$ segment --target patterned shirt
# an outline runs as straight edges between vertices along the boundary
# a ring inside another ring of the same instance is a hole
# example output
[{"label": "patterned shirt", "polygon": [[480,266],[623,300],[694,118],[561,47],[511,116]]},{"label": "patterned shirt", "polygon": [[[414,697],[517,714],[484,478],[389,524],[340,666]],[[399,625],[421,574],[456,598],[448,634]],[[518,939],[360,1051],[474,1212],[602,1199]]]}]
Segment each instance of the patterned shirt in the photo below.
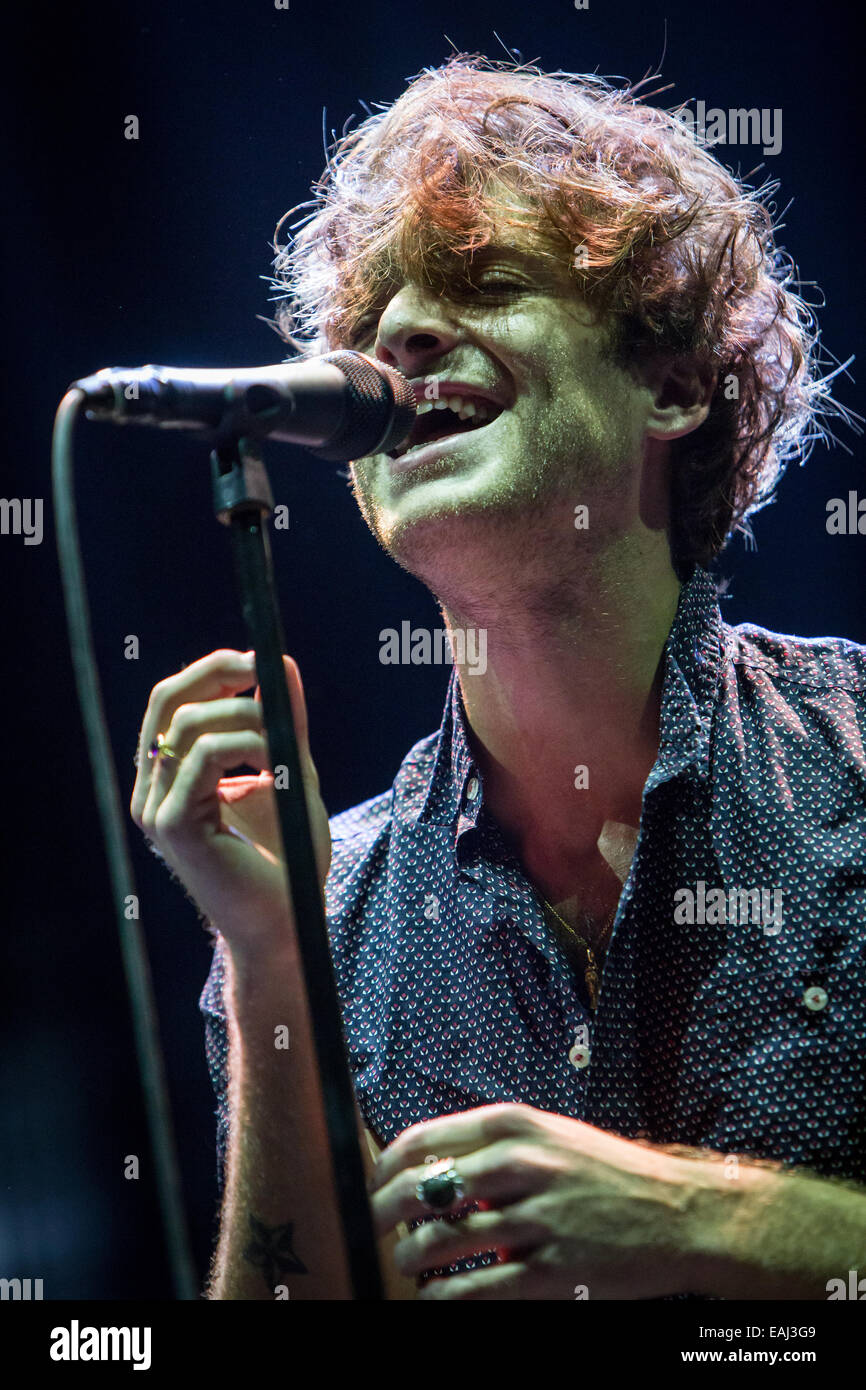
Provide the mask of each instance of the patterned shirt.
[{"label": "patterned shirt", "polygon": [[[866,649],[845,639],[780,636],[753,624],[726,625],[710,573],[697,567],[683,588],[666,646],[658,756],[645,785],[637,845],[616,913],[595,1014],[522,868],[485,805],[483,778],[472,757],[459,681],[452,670],[441,728],[410,749],[389,791],[331,819],[333,861],[326,887],[327,918],[354,1087],[366,1122],[383,1144],[417,1121],[494,1102],[520,1101],[631,1137],[766,1158],[866,1183]],[[219,1182],[222,1186],[228,1126],[222,944],[219,938],[202,998],[209,1068],[217,1097]]]}]

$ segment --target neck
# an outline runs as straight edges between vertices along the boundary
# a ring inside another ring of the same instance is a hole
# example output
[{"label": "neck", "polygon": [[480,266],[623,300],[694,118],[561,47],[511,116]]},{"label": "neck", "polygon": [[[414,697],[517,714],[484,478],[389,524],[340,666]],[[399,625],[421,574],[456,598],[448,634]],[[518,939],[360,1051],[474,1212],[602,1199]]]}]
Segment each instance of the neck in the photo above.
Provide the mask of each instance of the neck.
[{"label": "neck", "polygon": [[[664,646],[675,616],[680,587],[665,546],[648,546],[628,535],[611,544],[569,581],[536,574],[533,586],[518,593],[512,575],[499,586],[486,585],[484,602],[455,596],[441,602],[452,638],[474,755],[483,775],[486,802],[534,883],[552,903],[570,902],[578,895],[586,907],[599,909],[621,885],[620,874],[603,844],[617,841],[616,825],[638,827],[643,788],[658,751]],[[470,660],[462,660],[455,632],[486,631],[486,669],[478,659],[478,646],[467,642]]]}]

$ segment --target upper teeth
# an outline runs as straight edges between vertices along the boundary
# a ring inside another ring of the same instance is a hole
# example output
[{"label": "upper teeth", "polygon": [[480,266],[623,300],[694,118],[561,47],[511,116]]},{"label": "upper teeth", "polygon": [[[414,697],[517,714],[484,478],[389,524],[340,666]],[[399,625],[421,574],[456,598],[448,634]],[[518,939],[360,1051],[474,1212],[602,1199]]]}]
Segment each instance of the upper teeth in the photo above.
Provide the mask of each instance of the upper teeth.
[{"label": "upper teeth", "polygon": [[452,410],[463,420],[476,417],[480,420],[488,420],[490,412],[487,403],[480,400],[465,399],[458,395],[420,401],[415,409],[418,416],[427,413],[432,409],[443,410],[447,408]]}]

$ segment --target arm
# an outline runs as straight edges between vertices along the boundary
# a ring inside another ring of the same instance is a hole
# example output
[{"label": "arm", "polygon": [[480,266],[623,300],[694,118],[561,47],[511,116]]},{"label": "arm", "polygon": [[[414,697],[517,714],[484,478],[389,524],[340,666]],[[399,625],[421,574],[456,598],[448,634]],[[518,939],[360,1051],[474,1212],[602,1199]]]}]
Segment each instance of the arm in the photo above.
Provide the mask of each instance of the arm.
[{"label": "arm", "polygon": [[[241,696],[255,681],[254,654],[224,649],[211,654],[154,686],[143,721],[131,814],[161,857],[180,880],[206,920],[218,928],[226,947],[225,1005],[229,1038],[229,1099],[232,1116],[221,1234],[210,1298],[348,1297],[346,1258],[338,1222],[317,1069],[293,917],[282,864],[272,777],[259,700]],[[286,675],[298,737],[301,766],[321,886],[325,884],[330,856],[328,821],[309,747],[306,712],[298,667],[286,657]],[[243,764],[259,769],[258,775],[227,776]]]},{"label": "arm", "polygon": [[373,1207],[380,1235],[417,1214],[416,1185],[424,1173],[424,1154],[447,1154],[461,1176],[466,1200],[484,1208],[457,1221],[426,1223],[401,1240],[394,1251],[400,1272],[412,1276],[491,1249],[500,1252],[499,1264],[428,1282],[418,1297],[437,1300],[590,1298],[594,1300],[658,1298],[686,1292],[736,1300],[821,1299],[848,1286],[850,1271],[857,1271],[858,1293],[866,1293],[866,1189],[852,1183],[818,1177],[805,1170],[782,1169],[776,1162],[621,1137],[580,1121],[518,1104],[497,1104],[412,1125],[388,1146],[377,1162]]},{"label": "arm", "polygon": [[[210,1299],[337,1299],[350,1297],[345,1247],[339,1221],[309,1017],[296,945],[292,941],[277,959],[259,960],[249,954],[226,952],[226,1005],[229,1035],[229,1077],[230,1135],[219,1241],[207,1294]],[[278,1029],[287,1029],[289,1048],[277,1047]]]},{"label": "arm", "polygon": [[866,1277],[866,1188],[796,1170],[774,1169],[743,1164],[737,1180],[712,1188],[696,1203],[693,1233],[695,1256],[695,1290],[728,1299],[779,1300],[827,1299],[834,1286],[828,1282],[840,1278],[847,1288],[850,1270],[859,1271],[855,1278]]},{"label": "arm", "polygon": [[[207,1294],[210,1299],[274,1297],[272,1285],[282,1283],[281,1298],[341,1297],[337,1290],[348,1286],[347,1268],[332,1228],[337,1221],[295,1221],[288,1247],[306,1265],[308,1273],[276,1267],[294,1263],[285,1251],[274,1253],[274,1272],[266,1271],[264,1242],[243,1229],[252,1213],[268,1229],[279,1232],[290,1206],[299,1213],[335,1211],[336,1197],[323,1165],[329,1161],[324,1144],[324,1125],[313,1068],[290,1064],[286,1051],[274,1048],[274,1029],[291,1015],[296,1024],[286,1024],[292,1046],[298,1045],[308,1018],[304,991],[292,990],[292,979],[298,980],[297,962],[257,969],[252,962],[233,967],[228,957],[223,998],[229,1030],[228,1099],[231,1114],[220,1235]],[[386,1299],[404,1301],[417,1297],[416,1281],[403,1279],[394,1266],[393,1247],[406,1228],[402,1226],[380,1239],[378,1246]],[[371,1181],[380,1145],[358,1116],[358,1132],[366,1179]],[[278,1197],[288,1174],[295,1180],[283,1198]],[[312,1142],[312,1130],[321,1126],[322,1142]]]}]

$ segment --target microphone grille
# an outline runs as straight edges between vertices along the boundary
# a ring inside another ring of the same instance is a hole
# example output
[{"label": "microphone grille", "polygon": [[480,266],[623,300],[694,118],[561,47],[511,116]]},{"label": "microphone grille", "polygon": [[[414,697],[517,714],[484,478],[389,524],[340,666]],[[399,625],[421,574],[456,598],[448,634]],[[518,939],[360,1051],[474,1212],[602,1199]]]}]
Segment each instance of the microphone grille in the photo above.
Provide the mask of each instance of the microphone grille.
[{"label": "microphone grille", "polygon": [[326,445],[309,451],[326,461],[345,462],[377,452],[384,452],[398,446],[409,433],[416,414],[416,405],[414,391],[404,375],[396,369],[375,361],[361,353],[347,350],[330,353],[320,360],[336,365],[347,379],[349,394],[349,407],[341,430]]}]

